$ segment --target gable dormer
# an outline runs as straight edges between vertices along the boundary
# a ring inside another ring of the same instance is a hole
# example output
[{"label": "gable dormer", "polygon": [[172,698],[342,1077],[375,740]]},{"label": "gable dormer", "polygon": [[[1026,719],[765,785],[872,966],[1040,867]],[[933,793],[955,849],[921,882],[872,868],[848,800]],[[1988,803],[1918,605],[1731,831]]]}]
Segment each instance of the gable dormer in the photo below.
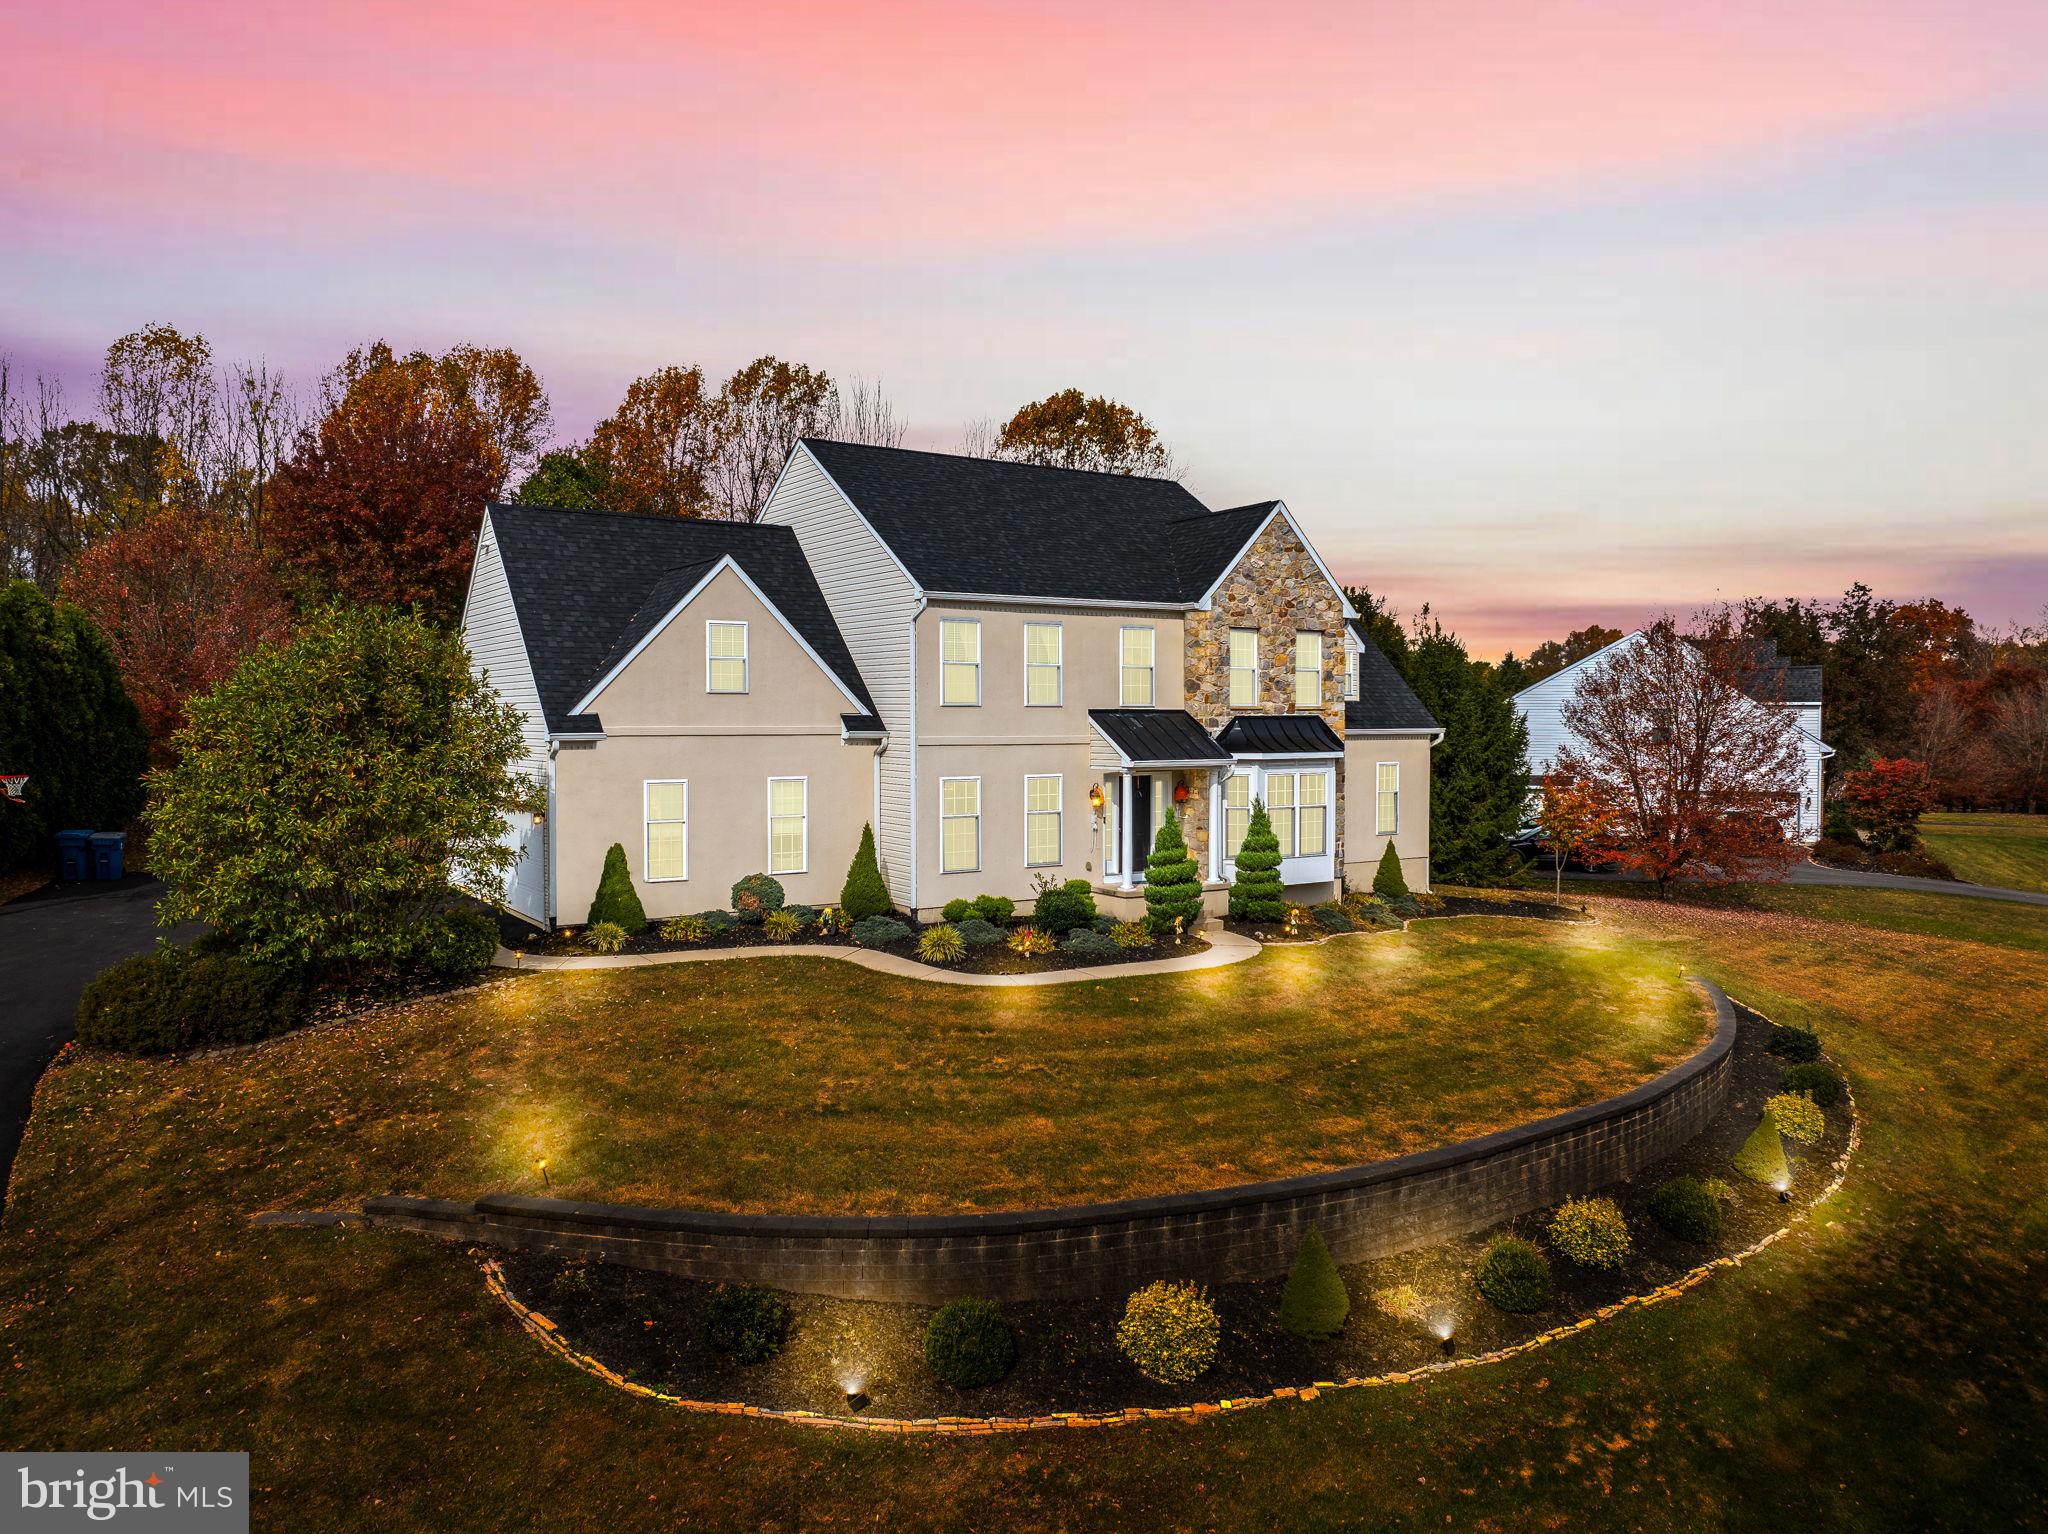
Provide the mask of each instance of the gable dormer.
[{"label": "gable dormer", "polygon": [[[1205,608],[1188,614],[1185,629],[1186,708],[1212,730],[1237,714],[1319,714],[1340,736],[1344,726],[1347,604],[1338,585],[1280,503],[1275,502],[1248,541],[1207,592]],[[1219,511],[1219,520],[1237,514]]]}]

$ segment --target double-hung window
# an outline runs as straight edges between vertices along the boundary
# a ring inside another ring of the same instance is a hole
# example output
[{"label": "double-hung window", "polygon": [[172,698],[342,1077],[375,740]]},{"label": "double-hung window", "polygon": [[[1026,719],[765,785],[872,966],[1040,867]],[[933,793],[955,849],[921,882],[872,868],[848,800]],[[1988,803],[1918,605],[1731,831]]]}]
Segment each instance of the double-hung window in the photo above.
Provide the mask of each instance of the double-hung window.
[{"label": "double-hung window", "polygon": [[687,782],[680,780],[657,780],[644,783],[644,822],[643,877],[650,882],[677,881],[687,879]]},{"label": "double-hung window", "polygon": [[1025,781],[1025,863],[1031,867],[1051,867],[1061,863],[1062,825],[1062,777],[1058,775],[1026,775]]},{"label": "double-hung window", "polygon": [[1052,707],[1062,704],[1063,628],[1059,622],[1025,622],[1024,627],[1025,655],[1025,705],[1032,707]]},{"label": "double-hung window", "polygon": [[941,871],[947,873],[979,871],[981,861],[981,780],[977,777],[940,779],[941,817]]},{"label": "double-hung window", "polygon": [[768,779],[769,873],[778,875],[802,873],[807,870],[807,779],[800,777],[781,777]]},{"label": "double-hung window", "polygon": [[1375,824],[1376,834],[1391,836],[1399,832],[1399,764],[1392,762],[1376,763],[1376,801]]},{"label": "double-hung window", "polygon": [[1228,636],[1228,666],[1229,706],[1233,709],[1248,709],[1257,707],[1259,699],[1258,674],[1259,633],[1256,629],[1232,628]]},{"label": "double-hung window", "polygon": [[979,706],[981,702],[981,626],[979,620],[959,619],[942,619],[940,624],[941,638],[942,704],[946,706]]},{"label": "double-hung window", "polygon": [[1251,819],[1251,777],[1244,773],[1235,773],[1225,780],[1223,793],[1224,809],[1224,857],[1234,861],[1242,847]]},{"label": "double-hung window", "polygon": [[1150,627],[1123,627],[1120,632],[1120,704],[1127,708],[1149,708],[1155,705],[1155,630]]},{"label": "double-hung window", "polygon": [[1323,636],[1319,633],[1299,632],[1295,635],[1294,658],[1294,701],[1296,709],[1321,709],[1322,655]]},{"label": "double-hung window", "polygon": [[1345,662],[1343,695],[1346,701],[1358,701],[1360,694],[1360,649],[1356,640],[1347,640],[1345,648]]},{"label": "double-hung window", "polygon": [[1297,849],[1300,856],[1321,856],[1329,852],[1329,774],[1324,772],[1305,772],[1299,775],[1297,816],[1298,820]]},{"label": "double-hung window", "polygon": [[1297,855],[1296,779],[1293,774],[1266,773],[1264,781],[1266,808],[1279,844],[1280,855],[1285,859]]},{"label": "double-hung window", "polygon": [[713,620],[706,623],[707,691],[714,693],[744,693],[748,691],[747,623]]}]

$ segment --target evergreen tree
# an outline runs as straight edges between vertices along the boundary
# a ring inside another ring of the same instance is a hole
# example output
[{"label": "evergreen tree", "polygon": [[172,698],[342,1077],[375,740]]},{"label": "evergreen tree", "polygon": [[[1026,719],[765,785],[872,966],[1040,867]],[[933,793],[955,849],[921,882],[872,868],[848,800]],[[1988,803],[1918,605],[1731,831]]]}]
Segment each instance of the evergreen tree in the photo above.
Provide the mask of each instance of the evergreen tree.
[{"label": "evergreen tree", "polygon": [[1156,936],[1174,936],[1178,919],[1182,930],[1191,930],[1200,916],[1202,904],[1201,880],[1196,863],[1189,854],[1180,827],[1178,815],[1170,810],[1164,817],[1147,865],[1146,884],[1147,924]]},{"label": "evergreen tree", "polygon": [[1285,915],[1284,888],[1278,872],[1281,859],[1278,841],[1262,801],[1255,799],[1245,838],[1235,860],[1235,876],[1229,892],[1229,913],[1233,918],[1246,921],[1280,921]]},{"label": "evergreen tree", "polygon": [[1375,895],[1383,901],[1391,902],[1408,898],[1410,894],[1394,844],[1390,840],[1375,872],[1372,886]]},{"label": "evergreen tree", "polygon": [[1518,871],[1522,862],[1506,841],[1521,825],[1528,798],[1527,728],[1491,666],[1471,660],[1457,637],[1433,620],[1417,627],[1407,677],[1417,696],[1446,732],[1431,756],[1431,861],[1438,878],[1451,883],[1484,884],[1501,882]]},{"label": "evergreen tree", "polygon": [[1351,1307],[1348,1292],[1318,1228],[1310,1226],[1302,1237],[1280,1301],[1277,1320],[1283,1331],[1311,1340],[1331,1338],[1342,1329]]},{"label": "evergreen tree", "polygon": [[1734,1157],[1733,1165],[1738,1172],[1753,1181],[1775,1187],[1789,1181],[1790,1174],[1780,1133],[1767,1113],[1747,1138]]},{"label": "evergreen tree", "polygon": [[586,920],[586,926],[602,922],[616,923],[630,936],[646,929],[648,920],[632,880],[622,844],[614,843],[607,852],[599,884]]},{"label": "evergreen tree", "polygon": [[851,922],[888,912],[890,908],[889,892],[879,866],[872,826],[864,823],[862,837],[842,889],[841,904],[844,916]]}]

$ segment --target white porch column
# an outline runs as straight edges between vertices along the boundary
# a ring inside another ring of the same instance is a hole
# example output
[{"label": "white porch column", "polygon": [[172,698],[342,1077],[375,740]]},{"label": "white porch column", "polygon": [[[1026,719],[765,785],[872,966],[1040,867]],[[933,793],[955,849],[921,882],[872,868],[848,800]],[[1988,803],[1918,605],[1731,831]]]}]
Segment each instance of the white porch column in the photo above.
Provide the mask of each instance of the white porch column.
[{"label": "white porch column", "polygon": [[1118,831],[1120,845],[1118,849],[1121,889],[1127,893],[1135,890],[1133,875],[1131,848],[1134,844],[1133,836],[1131,772],[1125,771],[1119,774],[1118,786],[1119,800]]}]

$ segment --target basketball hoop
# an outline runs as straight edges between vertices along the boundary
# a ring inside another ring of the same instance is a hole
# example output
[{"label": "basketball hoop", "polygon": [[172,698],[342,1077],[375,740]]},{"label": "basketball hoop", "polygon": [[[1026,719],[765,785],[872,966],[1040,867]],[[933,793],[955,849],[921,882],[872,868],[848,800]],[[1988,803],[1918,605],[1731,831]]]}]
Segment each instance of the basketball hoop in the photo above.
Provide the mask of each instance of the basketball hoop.
[{"label": "basketball hoop", "polygon": [[29,778],[28,774],[0,774],[0,792],[9,800],[16,803],[24,803],[23,790]]}]

